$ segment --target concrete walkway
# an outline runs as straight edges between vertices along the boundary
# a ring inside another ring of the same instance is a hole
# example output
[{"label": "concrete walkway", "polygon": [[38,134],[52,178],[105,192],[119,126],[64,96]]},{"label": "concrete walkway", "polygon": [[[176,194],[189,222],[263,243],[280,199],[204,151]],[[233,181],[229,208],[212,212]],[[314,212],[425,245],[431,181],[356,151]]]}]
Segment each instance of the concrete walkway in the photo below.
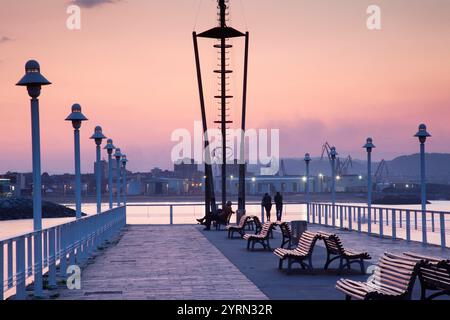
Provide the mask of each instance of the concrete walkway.
[{"label": "concrete walkway", "polygon": [[266,299],[268,298],[207,240],[199,231],[196,226],[127,226],[117,244],[108,248],[82,271],[82,290],[73,290],[63,289],[59,291],[60,299],[78,300],[124,299],[189,300],[233,299],[244,300],[253,300]]}]

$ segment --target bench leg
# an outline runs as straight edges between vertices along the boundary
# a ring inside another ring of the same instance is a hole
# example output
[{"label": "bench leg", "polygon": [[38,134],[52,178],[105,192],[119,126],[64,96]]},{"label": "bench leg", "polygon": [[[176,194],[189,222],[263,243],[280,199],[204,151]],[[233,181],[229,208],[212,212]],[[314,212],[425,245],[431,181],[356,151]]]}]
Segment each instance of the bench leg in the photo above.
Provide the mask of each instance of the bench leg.
[{"label": "bench leg", "polygon": [[283,259],[280,258],[279,263],[278,269],[279,267],[280,271],[283,267]]},{"label": "bench leg", "polygon": [[247,250],[250,250],[250,242],[252,241],[248,240],[247,243]]},{"label": "bench leg", "polygon": [[366,273],[365,270],[364,260],[362,259],[360,259],[361,273],[364,274]]}]

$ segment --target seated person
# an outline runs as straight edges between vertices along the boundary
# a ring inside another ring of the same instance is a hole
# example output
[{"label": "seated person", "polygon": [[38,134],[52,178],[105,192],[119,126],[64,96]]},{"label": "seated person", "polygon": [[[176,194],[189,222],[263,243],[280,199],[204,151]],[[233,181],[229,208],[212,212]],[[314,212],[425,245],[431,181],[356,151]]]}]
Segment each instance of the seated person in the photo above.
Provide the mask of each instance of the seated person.
[{"label": "seated person", "polygon": [[219,223],[226,224],[228,221],[228,217],[232,214],[234,214],[234,211],[232,209],[232,202],[230,201],[229,200],[223,210],[219,209],[216,213],[211,213],[210,215],[206,215],[202,218],[197,220],[199,223],[205,225],[205,229],[203,230],[210,230],[211,225],[212,221],[221,222]]}]

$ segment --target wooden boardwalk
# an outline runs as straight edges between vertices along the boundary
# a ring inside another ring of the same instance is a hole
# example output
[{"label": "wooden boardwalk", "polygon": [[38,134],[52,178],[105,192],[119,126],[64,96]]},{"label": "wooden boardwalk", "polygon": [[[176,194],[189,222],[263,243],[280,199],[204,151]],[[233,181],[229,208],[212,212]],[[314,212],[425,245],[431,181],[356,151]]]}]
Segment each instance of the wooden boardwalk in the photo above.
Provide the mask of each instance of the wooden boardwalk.
[{"label": "wooden boardwalk", "polygon": [[265,295],[245,276],[214,246],[202,235],[196,226],[127,226],[117,244],[108,248],[96,257],[94,261],[82,270],[82,290],[59,289],[59,299],[76,300],[126,299],[153,300],[185,300],[236,299],[243,300],[268,299]]}]

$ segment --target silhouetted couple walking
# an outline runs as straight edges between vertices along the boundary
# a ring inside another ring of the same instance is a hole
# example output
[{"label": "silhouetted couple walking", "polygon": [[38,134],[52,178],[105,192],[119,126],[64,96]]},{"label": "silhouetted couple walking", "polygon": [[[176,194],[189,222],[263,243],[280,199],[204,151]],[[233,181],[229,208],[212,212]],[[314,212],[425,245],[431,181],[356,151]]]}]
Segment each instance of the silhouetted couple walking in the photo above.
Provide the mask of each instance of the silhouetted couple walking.
[{"label": "silhouetted couple walking", "polygon": [[[265,210],[266,211],[266,215],[267,221],[271,221],[272,197],[267,193],[264,194],[261,204]],[[283,202],[283,198],[279,191],[277,192],[274,198],[276,210],[277,221],[281,221],[282,219]]]}]

